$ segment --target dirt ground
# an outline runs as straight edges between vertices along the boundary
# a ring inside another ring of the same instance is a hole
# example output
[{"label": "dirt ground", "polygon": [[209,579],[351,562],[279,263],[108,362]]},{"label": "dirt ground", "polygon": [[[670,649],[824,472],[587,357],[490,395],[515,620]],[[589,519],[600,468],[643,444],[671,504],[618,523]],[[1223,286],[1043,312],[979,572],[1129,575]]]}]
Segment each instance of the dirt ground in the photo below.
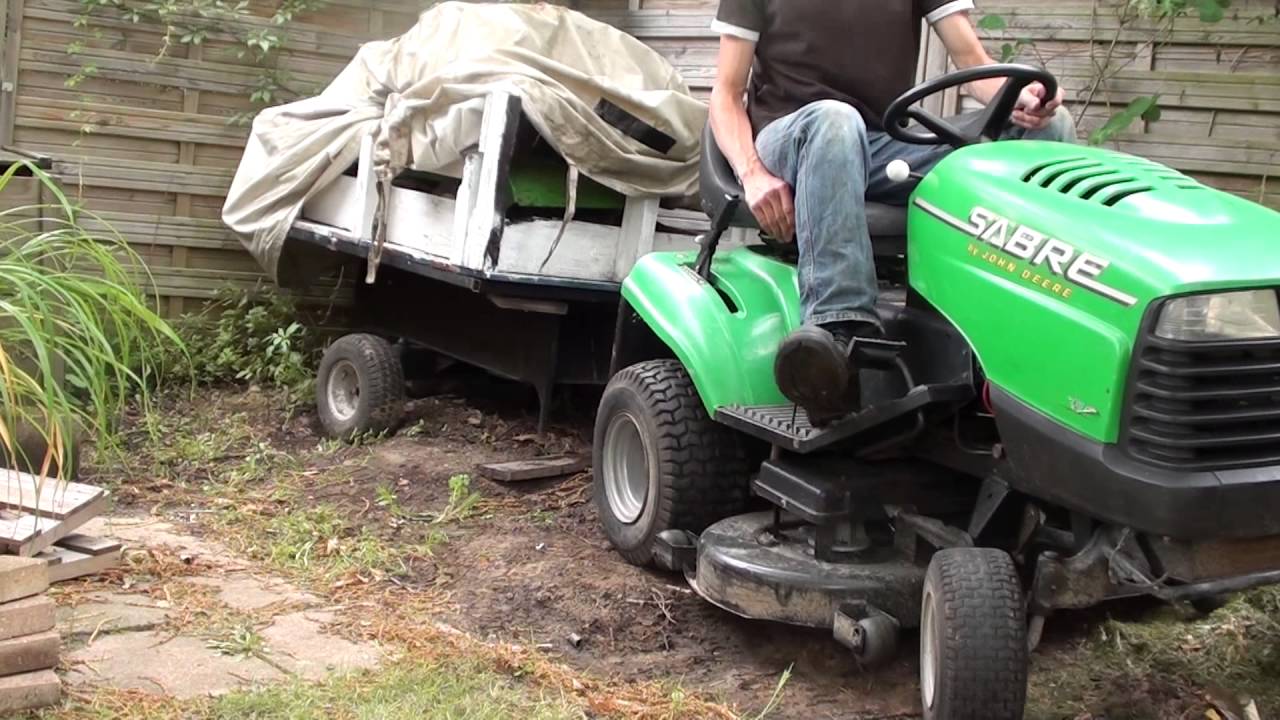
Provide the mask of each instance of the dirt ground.
[{"label": "dirt ground", "polygon": [[[451,503],[450,479],[465,474],[481,499],[473,516],[447,525],[429,552],[414,552],[401,572],[380,580],[405,593],[440,592],[439,620],[481,639],[519,643],[609,683],[653,681],[700,693],[750,714],[767,705],[784,671],[791,669],[784,700],[770,718],[914,718],[919,712],[914,633],[904,636],[902,658],[889,667],[867,672],[825,633],[741,619],[698,599],[679,576],[639,569],[626,564],[611,550],[596,521],[588,471],[575,476],[506,485],[484,479],[475,471],[479,464],[567,453],[589,456],[590,396],[559,406],[552,428],[539,435],[531,396],[522,388],[461,370],[424,389],[427,396],[411,402],[404,426],[396,436],[351,447],[324,444],[313,416],[306,410],[287,420],[262,392],[234,389],[205,393],[198,403],[172,402],[164,409],[169,416],[236,418],[251,439],[239,445],[305,458],[290,474],[300,479],[305,505],[334,508],[350,525],[392,547],[417,548],[436,528],[428,519]],[[1154,699],[1143,711],[1117,709],[1134,689],[1088,667],[1081,668],[1090,697],[1043,701],[1059,688],[1080,693],[1078,678],[1068,682],[1042,669],[1084,658],[1076,651],[1095,630],[1094,618],[1084,614],[1052,625],[1033,672],[1033,697],[1041,697],[1041,709],[1030,716],[1080,718],[1167,717],[1164,707],[1177,716],[1203,706],[1191,689],[1176,683],[1147,689]],[[165,479],[164,473],[131,471],[133,480],[118,482],[119,513],[158,516],[199,533],[211,531],[204,518],[220,505],[216,494],[198,492],[202,469],[177,455],[161,463],[180,480]],[[208,460],[244,459],[246,452],[213,453]]]}]

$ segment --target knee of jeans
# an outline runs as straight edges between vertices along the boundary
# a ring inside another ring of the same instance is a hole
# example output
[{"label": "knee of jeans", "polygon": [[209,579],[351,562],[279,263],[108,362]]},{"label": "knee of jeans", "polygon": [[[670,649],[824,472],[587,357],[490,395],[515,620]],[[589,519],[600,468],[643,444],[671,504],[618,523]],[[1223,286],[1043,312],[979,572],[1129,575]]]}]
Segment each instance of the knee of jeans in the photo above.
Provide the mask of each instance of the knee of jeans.
[{"label": "knee of jeans", "polygon": [[849,104],[834,100],[822,100],[810,104],[806,109],[809,119],[808,138],[821,146],[824,152],[836,153],[858,151],[863,145],[867,132],[867,126],[860,113]]}]

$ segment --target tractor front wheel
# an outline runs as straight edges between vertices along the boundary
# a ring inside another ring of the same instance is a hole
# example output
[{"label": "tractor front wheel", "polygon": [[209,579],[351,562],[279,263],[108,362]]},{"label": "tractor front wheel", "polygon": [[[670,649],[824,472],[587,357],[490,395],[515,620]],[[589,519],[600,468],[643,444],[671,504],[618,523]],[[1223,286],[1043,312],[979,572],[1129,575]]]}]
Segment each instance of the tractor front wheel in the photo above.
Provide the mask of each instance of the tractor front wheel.
[{"label": "tractor front wheel", "polygon": [[685,368],[676,360],[655,360],[634,365],[619,372],[608,384],[598,410],[593,446],[594,500],[607,538],[628,563],[644,566],[652,564],[654,545],[659,533],[673,528],[698,533],[715,521],[744,511],[748,500],[750,467],[741,437],[710,419]]},{"label": "tractor front wheel", "polygon": [[1021,584],[1011,557],[1003,551],[986,548],[953,548],[936,552],[927,571],[923,593],[920,639],[921,694],[925,720],[1020,720],[1024,713],[1028,668],[1027,628]]}]

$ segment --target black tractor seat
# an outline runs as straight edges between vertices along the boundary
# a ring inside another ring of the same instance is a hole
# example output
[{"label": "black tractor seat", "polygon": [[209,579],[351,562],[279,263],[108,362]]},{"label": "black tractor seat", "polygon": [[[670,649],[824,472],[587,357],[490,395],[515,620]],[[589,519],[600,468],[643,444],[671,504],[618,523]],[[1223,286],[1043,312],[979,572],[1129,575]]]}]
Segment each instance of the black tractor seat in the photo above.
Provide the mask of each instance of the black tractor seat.
[{"label": "black tractor seat", "polygon": [[[743,188],[727,159],[720,150],[709,123],[703,133],[700,178],[700,191],[702,210],[711,218],[713,227],[758,229],[759,225],[746,202]],[[899,257],[905,254],[907,227],[907,207],[867,201],[866,214],[875,257]],[[722,214],[730,213],[724,226]]]}]

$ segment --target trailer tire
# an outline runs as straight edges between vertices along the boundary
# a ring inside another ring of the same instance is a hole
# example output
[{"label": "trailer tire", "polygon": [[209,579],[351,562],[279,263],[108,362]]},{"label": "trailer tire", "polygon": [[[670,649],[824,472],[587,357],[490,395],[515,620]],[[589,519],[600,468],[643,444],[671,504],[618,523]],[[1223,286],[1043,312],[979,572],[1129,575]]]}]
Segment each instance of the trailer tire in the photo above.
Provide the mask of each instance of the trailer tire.
[{"label": "trailer tire", "polygon": [[317,372],[316,393],[318,416],[327,436],[349,441],[362,435],[376,435],[394,431],[403,416],[406,392],[404,372],[398,352],[386,339],[371,334],[349,334],[334,342],[325,352]]},{"label": "trailer tire", "polygon": [[749,498],[750,467],[742,437],[710,419],[687,371],[676,360],[646,361],[620,371],[609,383],[599,405],[593,443],[593,495],[605,534],[615,548],[630,564],[652,566],[655,543],[660,532],[673,529],[698,533],[717,520],[745,511]]},{"label": "trailer tire", "polygon": [[921,628],[921,694],[925,720],[1020,720],[1024,714],[1028,669],[1027,626],[1022,589],[1012,558],[1002,550],[986,548],[952,548],[936,552],[927,570],[923,593]]}]

